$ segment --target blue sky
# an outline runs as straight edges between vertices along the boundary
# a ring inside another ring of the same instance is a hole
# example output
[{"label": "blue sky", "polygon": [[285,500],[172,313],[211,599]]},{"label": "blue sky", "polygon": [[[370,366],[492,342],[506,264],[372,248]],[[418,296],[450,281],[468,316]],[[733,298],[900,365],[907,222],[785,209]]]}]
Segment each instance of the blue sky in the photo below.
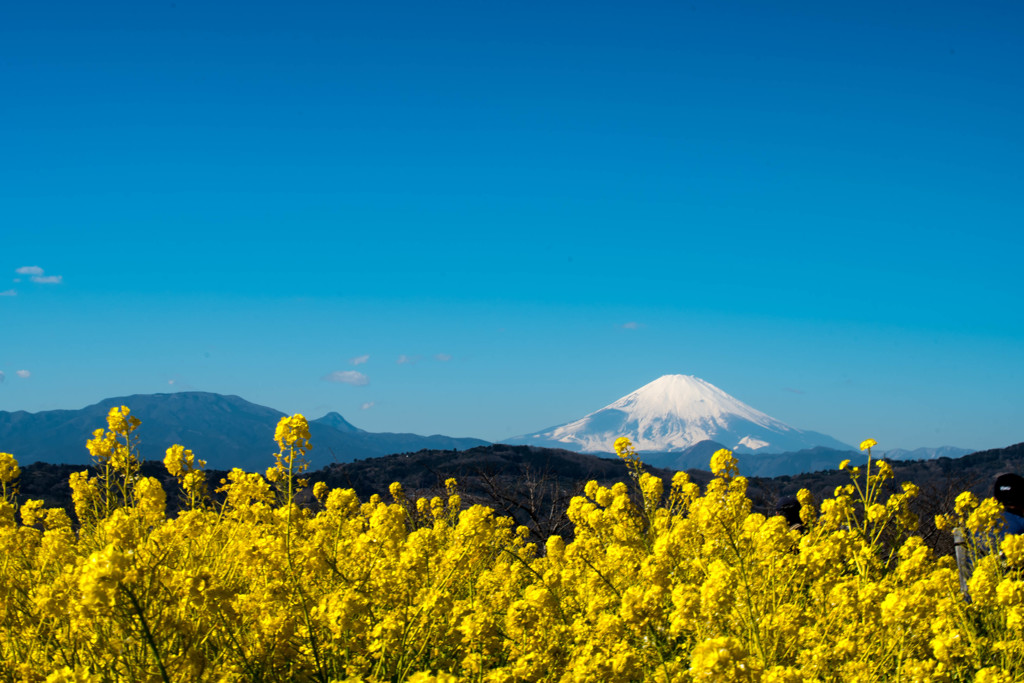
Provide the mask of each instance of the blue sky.
[{"label": "blue sky", "polygon": [[874,436],[882,448],[931,446],[998,447],[1024,440],[1024,325],[1019,261],[1024,241],[1022,6],[1013,2],[687,3],[377,2],[373,3],[43,2],[6,5],[0,18],[0,367],[0,410],[78,408],[110,396],[190,389],[221,392],[313,418],[334,409],[362,428],[500,439],[575,419],[666,373],[695,374],[778,419],[852,443]]}]

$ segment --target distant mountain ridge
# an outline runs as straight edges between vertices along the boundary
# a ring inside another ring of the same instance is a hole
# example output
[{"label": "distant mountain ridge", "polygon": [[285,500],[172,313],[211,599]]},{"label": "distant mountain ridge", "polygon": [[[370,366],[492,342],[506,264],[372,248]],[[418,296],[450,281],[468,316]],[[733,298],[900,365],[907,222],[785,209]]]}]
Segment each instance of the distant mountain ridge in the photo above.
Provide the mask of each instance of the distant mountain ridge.
[{"label": "distant mountain ridge", "polygon": [[[143,422],[137,432],[140,439],[141,456],[146,460],[162,460],[167,448],[176,443],[190,449],[212,469],[229,469],[237,467],[251,471],[263,471],[272,464],[275,447],[273,436],[276,423],[286,413],[249,402],[237,396],[203,392],[179,392],[167,394],[149,394],[110,398],[79,410],[42,411],[37,413],[0,411],[0,450],[13,453],[20,462],[87,463],[91,460],[84,444],[95,429],[106,428],[106,415],[111,407],[125,405]],[[402,433],[372,433],[355,427],[335,411],[309,422],[311,437],[310,467],[315,469],[329,464],[424,449],[443,450],[462,450],[488,444],[485,440],[437,435],[426,436]]]},{"label": "distant mountain ridge", "polygon": [[794,428],[749,406],[702,379],[687,375],[665,375],[604,407],[575,421],[530,434],[509,438],[505,443],[526,444],[596,453],[611,453],[616,438],[628,436],[639,452],[682,452],[704,441],[714,441],[737,453],[783,453],[821,447],[844,451],[854,448],[824,434]]},{"label": "distant mountain ridge", "polygon": [[[840,462],[846,458],[856,463],[866,460],[866,454],[858,449],[835,449],[820,446],[792,452],[774,453],[737,453],[740,471],[748,476],[765,477],[795,476],[810,473],[837,469]],[[676,470],[700,469],[707,471],[712,453],[725,446],[717,442],[706,440],[680,452],[640,452],[641,459],[651,466]],[[874,452],[874,457],[899,462],[959,459],[976,451],[954,447],[922,448],[913,450],[895,449],[884,452]]]},{"label": "distant mountain ridge", "polygon": [[911,450],[903,449],[891,449],[880,453],[880,457],[893,460],[930,460],[942,458],[958,458],[968,454],[976,452],[975,450],[949,446],[941,447],[924,447]]},{"label": "distant mountain ridge", "polygon": [[[764,477],[792,476],[813,472],[837,469],[840,462],[845,459],[853,461],[866,457],[862,452],[849,449],[834,449],[820,446],[797,451],[778,453],[736,453],[739,469],[745,476]],[[688,470],[693,469],[708,470],[712,453],[725,446],[707,439],[681,452],[642,452],[638,455],[647,465],[674,470]]]},{"label": "distant mountain ridge", "polygon": [[338,413],[332,411],[313,421],[332,427],[344,433],[355,434],[364,434],[369,433],[364,430],[357,428],[346,420],[345,418]]}]

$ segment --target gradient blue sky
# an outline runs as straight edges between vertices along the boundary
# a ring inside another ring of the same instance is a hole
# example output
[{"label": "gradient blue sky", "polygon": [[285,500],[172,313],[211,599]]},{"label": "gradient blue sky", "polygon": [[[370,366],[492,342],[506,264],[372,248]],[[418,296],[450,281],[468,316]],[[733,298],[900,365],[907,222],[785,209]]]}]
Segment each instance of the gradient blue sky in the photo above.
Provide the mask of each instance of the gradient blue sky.
[{"label": "gradient blue sky", "polygon": [[[191,389],[236,394],[263,405],[315,417],[334,409],[365,430],[440,433],[497,440],[581,417],[665,373],[695,374],[776,418],[853,443],[874,436],[881,448],[930,446],[999,447],[1024,440],[1024,314],[1021,257],[1024,240],[1024,40],[1024,5],[1014,2],[637,2],[49,2],[6,3],[0,17],[0,410],[78,408],[110,396]],[[367,384],[325,381],[358,376]]]}]

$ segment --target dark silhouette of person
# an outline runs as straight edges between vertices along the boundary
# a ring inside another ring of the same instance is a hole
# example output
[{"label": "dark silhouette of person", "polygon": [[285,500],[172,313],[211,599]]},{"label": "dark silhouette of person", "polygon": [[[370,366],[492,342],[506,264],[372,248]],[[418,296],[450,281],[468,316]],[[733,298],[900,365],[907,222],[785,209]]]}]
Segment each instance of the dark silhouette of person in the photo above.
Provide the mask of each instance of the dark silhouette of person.
[{"label": "dark silhouette of person", "polygon": [[1014,473],[1007,473],[997,476],[994,486],[994,497],[1005,507],[1003,535],[1011,535],[1024,533],[1024,478]]},{"label": "dark silhouette of person", "polygon": [[775,515],[782,516],[786,519],[787,523],[791,529],[795,529],[799,531],[803,531],[803,524],[800,515],[801,505],[796,497],[785,497],[778,501],[775,510]]}]

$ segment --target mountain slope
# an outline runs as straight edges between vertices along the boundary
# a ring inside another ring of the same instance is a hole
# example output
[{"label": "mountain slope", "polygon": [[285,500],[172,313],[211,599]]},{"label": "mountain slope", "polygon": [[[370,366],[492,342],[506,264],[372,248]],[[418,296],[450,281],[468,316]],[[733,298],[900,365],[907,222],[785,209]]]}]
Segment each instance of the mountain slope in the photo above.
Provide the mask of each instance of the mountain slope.
[{"label": "mountain slope", "polygon": [[665,375],[608,405],[575,421],[538,432],[509,439],[507,443],[563,448],[589,452],[612,452],[614,441],[621,436],[629,437],[638,451],[683,451],[703,441],[711,440],[722,444],[738,453],[798,451],[819,446],[850,451],[852,447],[824,434],[796,429],[745,404],[704,380],[688,375]]},{"label": "mountain slope", "polygon": [[[106,415],[112,406],[126,405],[143,422],[137,431],[141,456],[147,460],[162,460],[167,448],[176,443],[193,450],[197,457],[207,460],[209,468],[227,469],[238,467],[251,471],[262,471],[272,464],[276,448],[273,438],[275,424],[285,413],[246,401],[239,397],[203,392],[180,392],[169,394],[136,395],[108,399],[79,410],[44,411],[37,413],[0,411],[0,450],[13,453],[20,462],[88,463],[90,459],[84,444],[95,429],[106,428]],[[341,462],[427,448],[441,450],[473,448],[488,443],[483,440],[409,434],[373,433],[356,428],[335,412],[310,422],[312,450],[309,455],[312,468],[318,468],[333,462]]]}]

